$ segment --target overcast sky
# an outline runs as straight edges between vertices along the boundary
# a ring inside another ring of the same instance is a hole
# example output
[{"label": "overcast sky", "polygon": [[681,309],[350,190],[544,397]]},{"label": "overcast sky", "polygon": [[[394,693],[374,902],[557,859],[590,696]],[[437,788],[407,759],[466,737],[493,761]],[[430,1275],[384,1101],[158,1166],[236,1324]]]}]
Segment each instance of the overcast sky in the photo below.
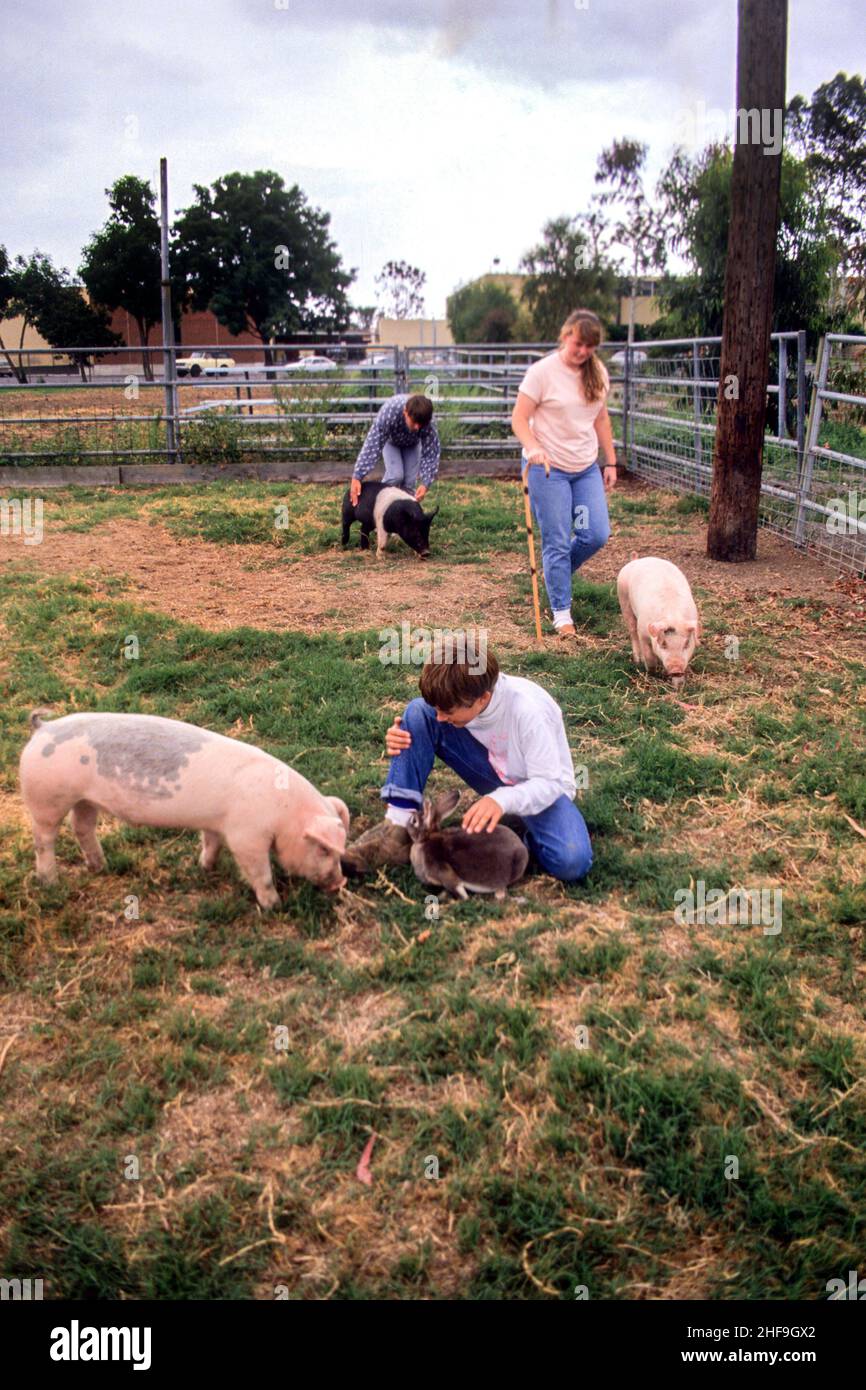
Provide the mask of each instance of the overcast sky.
[{"label": "overcast sky", "polygon": [[[616,137],[648,142],[652,182],[678,141],[702,146],[721,127],[734,104],[736,0],[146,0],[1,0],[0,68],[5,116],[0,152],[3,192],[0,239],[11,255],[39,249],[76,272],[82,246],[108,215],[104,189],[125,172],[158,182],[158,158],[168,156],[172,212],[192,201],[192,187],[234,170],[274,169],[332,216],[332,232],[346,265],[358,269],[352,302],[375,303],[374,277],[387,259],[406,259],[427,272],[427,313],[443,313],[446,295],[458,284],[490,269],[494,257],[513,270],[549,217],[588,211],[597,154]],[[839,71],[864,72],[863,0],[789,0],[788,95],[808,94]]]}]

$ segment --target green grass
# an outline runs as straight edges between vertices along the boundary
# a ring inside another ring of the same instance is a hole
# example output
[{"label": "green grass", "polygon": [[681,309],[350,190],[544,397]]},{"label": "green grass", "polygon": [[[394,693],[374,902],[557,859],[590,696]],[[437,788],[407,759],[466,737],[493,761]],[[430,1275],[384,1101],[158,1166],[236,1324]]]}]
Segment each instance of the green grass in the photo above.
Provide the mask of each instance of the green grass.
[{"label": "green grass", "polygon": [[[865,824],[866,673],[855,635],[836,621],[833,596],[752,601],[738,663],[724,659],[731,603],[723,585],[700,593],[707,633],[683,697],[634,671],[611,583],[579,579],[574,596],[581,647],[515,645],[502,651],[505,668],[538,681],[562,704],[575,759],[589,774],[579,799],[595,843],[592,875],[578,886],[530,876],[504,905],[477,898],[425,915],[427,889],[402,867],[336,901],[280,876],[281,909],[262,916],[227,855],[210,878],[199,869],[194,835],[105,823],[106,876],[89,876],[68,833],[59,842],[62,879],[48,890],[34,884],[30,840],[17,814],[15,767],[29,708],[142,710],[190,720],[262,745],[347,802],[359,828],[379,816],[383,727],[417,688],[417,670],[380,664],[377,626],[360,607],[351,633],[208,629],[164,616],[115,581],[40,573],[37,553],[29,573],[0,577],[2,625],[0,956],[10,1048],[0,1076],[0,1273],[45,1278],[50,1297],[269,1298],[284,1285],[292,1298],[571,1299],[579,1283],[595,1298],[824,1299],[826,1281],[857,1266],[866,1207],[866,1113],[862,1003],[866,884],[859,826]],[[318,553],[347,575],[355,559],[336,550],[335,488],[241,485],[114,495],[77,490],[51,497],[54,523],[82,530],[129,516],[149,518],[212,548],[215,570],[226,545],[246,543],[266,566]],[[524,549],[514,488],[463,482],[441,485],[443,559],[463,566]],[[678,926],[674,895],[702,879],[708,887],[781,887],[784,930],[765,937],[758,925]],[[613,498],[621,539],[701,526],[701,509],[657,493]],[[526,579],[502,580],[526,628]],[[372,1188],[357,1181],[354,1170],[372,1134]],[[826,631],[820,673],[800,653]],[[139,660],[122,655],[127,634],[139,637]],[[290,525],[276,531],[273,507],[284,502]]]}]

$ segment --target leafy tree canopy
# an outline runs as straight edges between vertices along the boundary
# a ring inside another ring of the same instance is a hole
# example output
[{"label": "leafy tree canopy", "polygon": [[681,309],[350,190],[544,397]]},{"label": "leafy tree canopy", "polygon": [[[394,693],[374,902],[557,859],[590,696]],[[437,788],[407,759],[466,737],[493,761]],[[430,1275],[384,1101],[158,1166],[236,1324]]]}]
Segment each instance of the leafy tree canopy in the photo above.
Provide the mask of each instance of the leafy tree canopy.
[{"label": "leafy tree canopy", "polygon": [[345,269],[329,233],[330,215],[311,206],[297,184],[288,188],[280,175],[272,171],[257,171],[251,174],[231,173],[216,180],[210,188],[195,184],[195,202],[178,216],[173,228],[172,264],[191,308],[208,309],[235,335],[247,331],[262,340],[290,338],[299,331],[336,331],[348,325],[350,310],[346,292],[356,273]]},{"label": "leafy tree canopy", "polygon": [[542,342],[557,339],[563,321],[571,311],[579,307],[591,309],[601,317],[611,319],[616,315],[616,271],[593,257],[591,235],[580,226],[582,218],[563,216],[550,221],[544,226],[542,241],[523,256],[521,266],[528,274],[523,291],[523,298]]},{"label": "leafy tree canopy", "polygon": [[[666,210],[669,244],[690,262],[687,275],[664,278],[658,291],[666,316],[666,330],[673,334],[705,336],[718,335],[722,330],[733,155],[724,144],[713,144],[693,160],[680,148],[661,176],[657,190]],[[825,329],[835,256],[823,210],[815,200],[806,164],[786,152],[782,162],[779,223],[775,274],[773,331],[804,326],[812,335]]]},{"label": "leafy tree canopy", "polygon": [[160,283],[161,279],[159,222],[155,209],[155,196],[148,183],[130,174],[119,179],[107,191],[111,213],[103,229],[92,236],[83,251],[80,273],[92,302],[109,308],[122,307],[134,318],[144,341],[152,325],[161,321]]},{"label": "leafy tree canopy", "polygon": [[494,281],[481,280],[472,282],[457,289],[447,300],[447,318],[454,340],[459,343],[486,342],[506,342],[514,339],[520,312],[518,304],[509,289]]}]

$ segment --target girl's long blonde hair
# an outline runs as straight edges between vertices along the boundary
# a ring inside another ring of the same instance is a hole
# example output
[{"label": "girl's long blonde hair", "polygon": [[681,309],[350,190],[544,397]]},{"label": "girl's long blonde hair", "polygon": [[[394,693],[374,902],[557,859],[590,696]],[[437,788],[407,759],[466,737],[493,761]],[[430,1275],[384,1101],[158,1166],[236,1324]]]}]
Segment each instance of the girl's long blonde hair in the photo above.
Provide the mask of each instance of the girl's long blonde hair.
[{"label": "girl's long blonde hair", "polygon": [[[559,338],[560,344],[568,336],[576,332],[581,343],[586,346],[597,348],[602,339],[603,331],[601,321],[595,313],[586,309],[577,309],[569,314],[560,329]],[[604,371],[594,352],[579,368],[583,390],[587,402],[592,403],[602,398],[607,387]]]}]

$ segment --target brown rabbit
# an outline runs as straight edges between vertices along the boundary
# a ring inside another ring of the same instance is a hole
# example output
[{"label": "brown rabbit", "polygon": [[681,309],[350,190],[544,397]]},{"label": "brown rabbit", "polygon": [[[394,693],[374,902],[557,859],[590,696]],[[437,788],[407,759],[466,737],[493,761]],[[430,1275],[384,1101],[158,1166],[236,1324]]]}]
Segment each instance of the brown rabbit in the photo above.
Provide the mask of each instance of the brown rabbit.
[{"label": "brown rabbit", "polygon": [[511,830],[499,823],[492,831],[468,832],[458,827],[441,830],[442,819],[454,809],[460,798],[460,789],[443,792],[433,803],[425,798],[421,815],[414,813],[406,827],[412,841],[410,853],[411,863],[419,880],[425,884],[443,887],[455,897],[466,899],[469,892],[492,893],[497,900],[505,899],[507,888],[519,880],[526,870],[529,854],[522,840]]}]

